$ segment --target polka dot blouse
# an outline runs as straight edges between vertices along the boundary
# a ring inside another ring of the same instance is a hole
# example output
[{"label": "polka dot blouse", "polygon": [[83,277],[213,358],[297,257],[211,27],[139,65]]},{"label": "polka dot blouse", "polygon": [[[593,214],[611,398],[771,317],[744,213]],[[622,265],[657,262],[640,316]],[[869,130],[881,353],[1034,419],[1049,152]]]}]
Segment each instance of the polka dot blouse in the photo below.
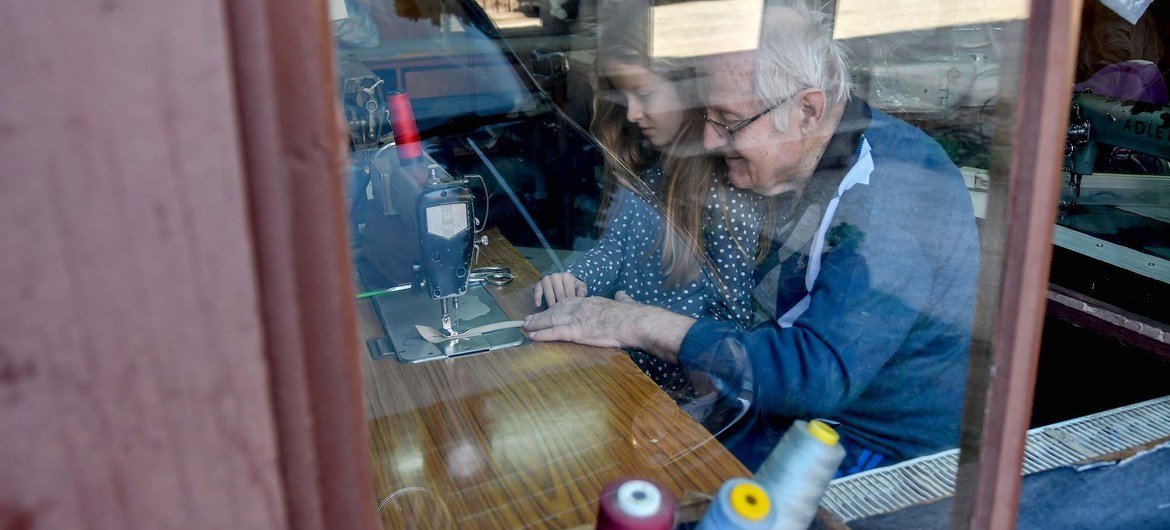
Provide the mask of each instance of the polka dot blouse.
[{"label": "polka dot blouse", "polygon": [[[718,186],[713,182],[705,198],[701,217],[709,262],[698,277],[689,284],[668,288],[661,268],[662,252],[656,245],[665,220],[658,209],[631,191],[623,189],[618,191],[610,208],[617,208],[599,242],[569,267],[569,272],[587,284],[590,295],[612,296],[618,291],[624,291],[638,302],[653,305],[696,318],[708,316],[721,320],[733,320],[745,326],[752,324],[753,312],[751,289],[762,216],[762,198],[751,192]],[[642,369],[667,391],[676,391],[686,386],[688,379],[679,368],[644,353],[631,355]],[[652,190],[662,181],[662,168],[653,167],[642,178]]]}]

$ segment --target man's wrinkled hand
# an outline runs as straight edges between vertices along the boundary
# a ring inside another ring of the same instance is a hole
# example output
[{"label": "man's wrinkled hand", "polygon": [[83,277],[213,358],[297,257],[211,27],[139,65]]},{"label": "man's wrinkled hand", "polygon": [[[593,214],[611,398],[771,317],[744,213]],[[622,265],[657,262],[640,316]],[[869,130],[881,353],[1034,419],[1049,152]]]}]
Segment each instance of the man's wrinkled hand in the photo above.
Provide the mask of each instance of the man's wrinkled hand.
[{"label": "man's wrinkled hand", "polygon": [[538,341],[566,341],[593,346],[642,349],[668,362],[677,363],[679,350],[686,333],[695,322],[693,318],[676,314],[664,309],[636,302],[623,292],[618,292],[613,300],[600,297],[572,298],[559,303],[551,309],[526,317],[524,328],[532,339]]},{"label": "man's wrinkled hand", "polygon": [[601,297],[573,298],[561,301],[550,309],[527,317],[524,328],[532,339],[538,341],[565,341],[601,347],[636,347],[631,324],[637,321],[640,315],[647,307],[634,301],[620,291],[613,300]]}]

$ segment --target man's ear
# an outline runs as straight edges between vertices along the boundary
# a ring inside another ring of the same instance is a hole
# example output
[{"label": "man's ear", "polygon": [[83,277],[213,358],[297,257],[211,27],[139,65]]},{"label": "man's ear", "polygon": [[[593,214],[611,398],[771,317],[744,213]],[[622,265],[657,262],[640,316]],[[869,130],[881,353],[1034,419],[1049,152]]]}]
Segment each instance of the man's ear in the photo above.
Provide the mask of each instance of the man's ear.
[{"label": "man's ear", "polygon": [[819,130],[820,126],[826,115],[828,104],[826,95],[822,90],[814,89],[806,89],[797,96],[796,101],[800,117],[800,127],[802,132],[807,134]]}]

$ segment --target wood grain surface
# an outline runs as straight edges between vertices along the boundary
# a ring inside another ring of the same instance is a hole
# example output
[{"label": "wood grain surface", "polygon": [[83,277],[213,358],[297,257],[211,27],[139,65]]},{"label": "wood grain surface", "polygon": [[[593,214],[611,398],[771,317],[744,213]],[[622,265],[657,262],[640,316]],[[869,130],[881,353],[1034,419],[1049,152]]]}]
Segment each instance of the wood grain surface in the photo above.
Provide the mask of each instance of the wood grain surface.
[{"label": "wood grain surface", "polygon": [[[679,499],[691,499],[714,492],[727,478],[751,475],[731,454],[679,408],[622,351],[561,343],[536,343],[500,351],[410,365],[363,356],[366,392],[377,495],[383,523],[389,528],[570,528],[591,523],[596,517],[598,493],[606,482],[622,476],[648,477],[662,483]],[[517,278],[508,286],[488,288],[510,318],[521,318],[532,311],[530,287],[540,276],[505,239],[490,232],[491,241],[476,266],[509,265]],[[363,301],[359,310],[361,331],[365,339],[383,335],[370,304]]]}]

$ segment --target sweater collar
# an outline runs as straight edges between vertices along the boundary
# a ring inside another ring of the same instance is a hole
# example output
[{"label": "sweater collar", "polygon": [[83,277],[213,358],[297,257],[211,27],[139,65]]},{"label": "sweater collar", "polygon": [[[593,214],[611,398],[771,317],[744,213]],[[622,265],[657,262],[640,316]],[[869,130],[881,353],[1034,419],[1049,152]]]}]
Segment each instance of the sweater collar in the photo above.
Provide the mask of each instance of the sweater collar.
[{"label": "sweater collar", "polygon": [[859,98],[853,96],[846,104],[839,123],[828,143],[808,183],[801,200],[802,204],[812,201],[824,204],[833,196],[847,172],[856,162],[863,132],[868,128],[872,117],[872,111],[868,104]]}]

